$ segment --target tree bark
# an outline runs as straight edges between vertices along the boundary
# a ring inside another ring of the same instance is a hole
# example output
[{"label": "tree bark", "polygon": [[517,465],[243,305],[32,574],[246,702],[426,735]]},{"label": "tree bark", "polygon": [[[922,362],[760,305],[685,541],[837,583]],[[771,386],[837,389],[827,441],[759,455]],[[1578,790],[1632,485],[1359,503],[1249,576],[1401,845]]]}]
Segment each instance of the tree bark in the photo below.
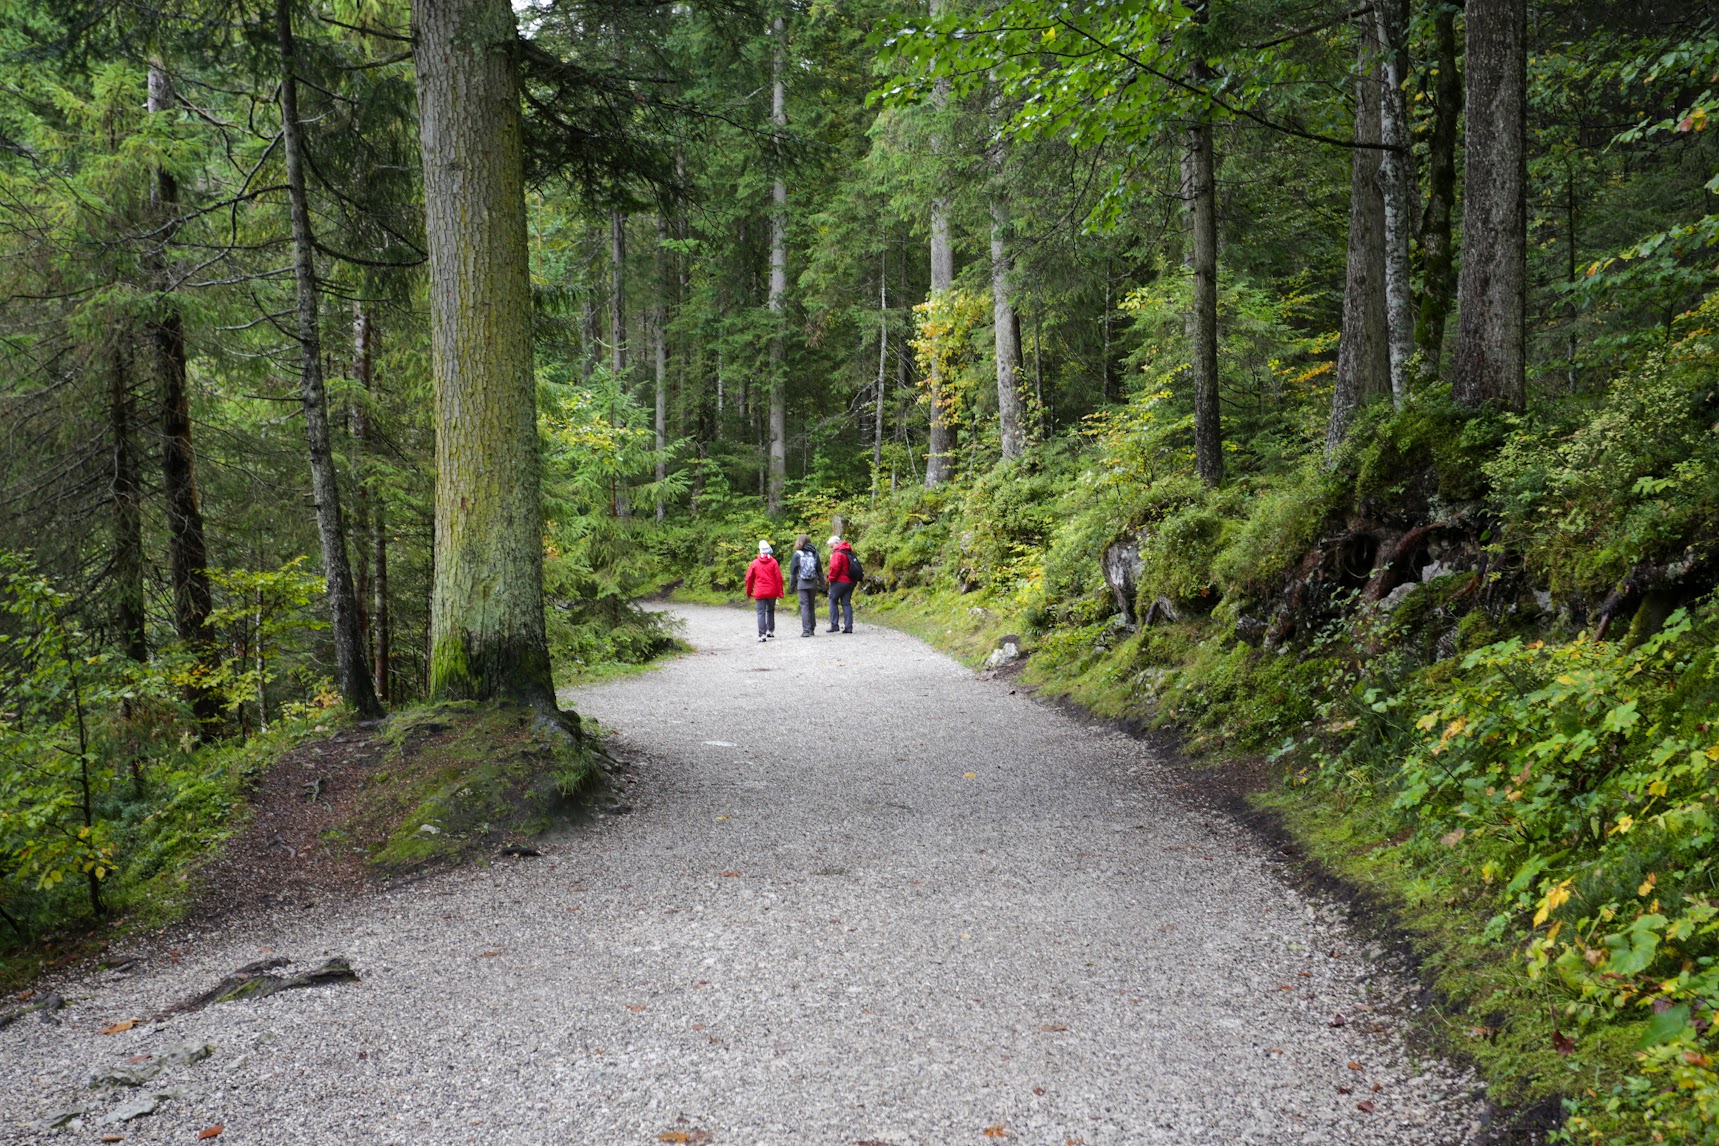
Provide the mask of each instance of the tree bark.
[{"label": "tree bark", "polygon": [[[665,217],[659,211],[657,218],[656,284],[652,320],[653,351],[655,374],[655,400],[654,419],[655,441],[655,480],[660,486],[667,478],[667,431],[668,385],[666,326],[667,321],[666,282],[669,271],[666,256],[667,227]],[[655,500],[655,516],[657,521],[663,521],[667,510],[660,491]]]},{"label": "tree bark", "polygon": [[1466,9],[1466,181],[1463,204],[1464,251],[1459,282],[1459,328],[1453,376],[1455,398],[1471,408],[1494,402],[1518,410],[1525,403],[1526,182],[1525,116],[1526,98],[1526,0],[1469,0]]},{"label": "tree bark", "polygon": [[374,694],[357,615],[358,609],[347,549],[338,481],[333,454],[321,350],[319,315],[320,299],[304,169],[303,143],[297,105],[296,53],[289,0],[275,0],[275,23],[282,68],[281,96],[282,142],[287,175],[297,301],[297,329],[301,362],[301,395],[323,568],[335,653],[337,686],[348,705],[363,718],[382,714]]},{"label": "tree bark", "polygon": [[[1374,399],[1391,391],[1391,368],[1386,296],[1385,206],[1379,150],[1363,146],[1352,151],[1352,178],[1346,277],[1339,349],[1325,448],[1327,459],[1341,446],[1358,411]],[[1373,20],[1364,17],[1357,21],[1358,65],[1355,100],[1355,141],[1373,144],[1380,142],[1381,114],[1380,53]]]},{"label": "tree bark", "polygon": [[1384,283],[1388,346],[1390,391],[1394,404],[1401,409],[1410,387],[1409,366],[1414,350],[1415,317],[1410,249],[1414,227],[1412,205],[1418,186],[1413,161],[1411,128],[1405,89],[1408,67],[1407,36],[1408,0],[1376,0],[1374,7],[1375,29],[1381,53],[1380,138],[1386,149],[1379,155],[1379,174],[1383,208]]},{"label": "tree bark", "polygon": [[122,326],[116,332],[109,350],[108,407],[112,454],[110,494],[112,500],[114,621],[120,648],[132,661],[145,662],[149,655],[146,626],[141,515],[142,492],[136,439],[136,405],[131,375],[132,361],[131,332]]},{"label": "tree bark", "polygon": [[555,705],[543,610],[541,507],[523,171],[523,128],[514,55],[518,36],[509,0],[422,0],[414,6],[414,54],[418,83],[429,262],[433,398],[437,445],[434,559],[428,691],[435,698],[516,699],[553,712]]},{"label": "tree bark", "polygon": [[[157,299],[149,325],[149,337],[160,390],[163,484],[176,634],[201,662],[212,667],[212,636],[208,620],[212,607],[205,528],[198,497],[182,313],[171,296],[173,286],[165,250],[176,228],[179,199],[177,180],[165,167],[157,169],[151,194],[153,214],[162,229],[160,252],[149,256]],[[171,82],[162,64],[153,61],[148,72],[148,113],[166,113],[175,103]],[[188,691],[196,720],[207,730],[220,720],[219,702],[207,689],[193,684]]]},{"label": "tree bark", "polygon": [[[768,306],[772,326],[770,349],[769,434],[768,482],[766,504],[768,511],[774,513],[781,510],[785,488],[786,442],[783,311],[786,291],[786,183],[780,171],[778,158],[773,161],[778,167],[773,184],[770,220],[770,268]],[[782,15],[773,19],[772,90],[772,123],[778,137],[786,128],[784,69],[785,25]]]},{"label": "tree bark", "polygon": [[879,288],[879,357],[875,396],[875,415],[873,431],[871,489],[872,501],[874,505],[879,490],[886,409],[886,369],[888,353],[887,251],[887,245],[881,258]]},{"label": "tree bark", "polygon": [[[928,382],[930,405],[930,422],[925,484],[927,488],[937,488],[952,477],[956,445],[956,436],[944,392],[940,364],[934,360]],[[929,207],[930,223],[930,289],[933,299],[948,292],[953,287],[953,261],[948,218],[949,203],[945,196],[932,197]],[[949,103],[950,87],[948,80],[937,80],[934,86],[932,103],[936,114],[941,115]],[[930,13],[934,19],[940,14],[944,0],[931,0]],[[939,156],[942,150],[940,138],[934,135],[930,141],[933,156]]]},{"label": "tree bark", "polygon": [[626,215],[618,209],[610,211],[610,260],[611,268],[609,330],[610,336],[610,368],[617,386],[621,384],[627,368],[625,306]]},{"label": "tree bark", "polygon": [[[360,533],[368,550],[369,640],[372,682],[378,701],[386,705],[390,696],[390,624],[388,594],[386,508],[374,475],[375,466],[370,448],[370,409],[375,397],[374,352],[376,333],[370,315],[361,302],[353,303],[353,375],[365,398],[354,406],[354,436],[361,452],[360,496],[367,509],[367,533],[361,526]],[[366,585],[359,585],[360,605],[364,601]]]},{"label": "tree bark", "polygon": [[1455,157],[1463,99],[1463,81],[1459,70],[1455,21],[1456,5],[1446,0],[1437,0],[1434,38],[1436,75],[1434,121],[1428,147],[1428,197],[1419,228],[1423,284],[1415,331],[1415,347],[1422,357],[1421,376],[1429,382],[1438,379],[1447,319],[1454,295],[1452,215],[1455,202],[1456,170]]},{"label": "tree bark", "polygon": [[1020,359],[1018,329],[1012,298],[1011,269],[1007,248],[1008,202],[999,195],[991,200],[991,258],[994,334],[1001,456],[1005,462],[1017,457],[1023,452],[1025,443],[1021,423],[1021,406],[1017,378]]},{"label": "tree bark", "polygon": [[[1213,129],[1208,113],[1203,109],[1185,132],[1184,194],[1187,204],[1193,286],[1189,325],[1191,361],[1190,372],[1194,395],[1195,467],[1200,480],[1209,487],[1217,487],[1223,480],[1222,432],[1218,379],[1218,317],[1217,296],[1218,250]],[[1193,70],[1196,83],[1202,84],[1209,79],[1209,67],[1197,63]]]}]

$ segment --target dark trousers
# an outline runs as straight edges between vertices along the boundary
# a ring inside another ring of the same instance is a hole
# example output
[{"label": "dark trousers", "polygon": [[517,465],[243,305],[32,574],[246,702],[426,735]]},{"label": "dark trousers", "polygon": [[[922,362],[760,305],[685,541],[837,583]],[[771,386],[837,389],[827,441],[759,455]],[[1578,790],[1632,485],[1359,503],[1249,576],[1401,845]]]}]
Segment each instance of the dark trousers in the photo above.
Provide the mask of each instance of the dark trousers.
[{"label": "dark trousers", "polygon": [[758,635],[762,637],[774,633],[775,625],[775,614],[776,598],[760,598],[755,600],[758,630]]},{"label": "dark trousers", "polygon": [[802,635],[811,635],[815,632],[817,623],[817,605],[816,601],[817,593],[816,589],[799,589],[798,593],[802,631]]},{"label": "dark trousers", "polygon": [[[855,585],[851,582],[832,581],[829,586],[829,609],[831,630],[841,627],[845,632],[851,632],[853,628],[853,617],[852,596]],[[838,617],[842,619],[838,626]]]}]

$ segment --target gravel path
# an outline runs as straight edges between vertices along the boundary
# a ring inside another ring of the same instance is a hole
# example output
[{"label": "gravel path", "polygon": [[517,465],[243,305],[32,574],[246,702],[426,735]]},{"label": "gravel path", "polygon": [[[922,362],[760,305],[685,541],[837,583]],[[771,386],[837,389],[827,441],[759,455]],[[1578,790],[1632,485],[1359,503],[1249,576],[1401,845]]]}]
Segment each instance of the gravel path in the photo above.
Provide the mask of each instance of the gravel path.
[{"label": "gravel path", "polygon": [[[618,734],[632,808],[552,840],[543,857],[451,874],[366,900],[191,938],[130,974],[105,973],[68,984],[58,1026],[27,1018],[0,1032],[0,1140],[182,1142],[219,1123],[226,1143],[519,1143],[879,1146],[1358,1143],[1478,1142],[1485,1108],[1471,1076],[1444,1064],[1416,1060],[1403,1043],[1407,985],[1376,965],[1334,910],[1288,891],[1259,845],[1237,827],[1171,799],[1166,772],[1134,740],[1075,722],[896,633],[862,623],[857,634],[753,643],[750,612],[677,606],[697,651],[648,674],[578,691],[568,699]],[[330,955],[350,957],[363,982],[242,1001],[104,1036],[99,1026],[146,1015],[270,954],[308,968]],[[90,1073],[147,1053],[159,1064],[184,1045],[216,1048],[200,1063],[173,1062],[141,1088],[90,1089]],[[123,1101],[162,1094],[155,1112],[117,1126],[100,1125]],[[82,1128],[39,1134],[26,1124],[82,1106]]]}]

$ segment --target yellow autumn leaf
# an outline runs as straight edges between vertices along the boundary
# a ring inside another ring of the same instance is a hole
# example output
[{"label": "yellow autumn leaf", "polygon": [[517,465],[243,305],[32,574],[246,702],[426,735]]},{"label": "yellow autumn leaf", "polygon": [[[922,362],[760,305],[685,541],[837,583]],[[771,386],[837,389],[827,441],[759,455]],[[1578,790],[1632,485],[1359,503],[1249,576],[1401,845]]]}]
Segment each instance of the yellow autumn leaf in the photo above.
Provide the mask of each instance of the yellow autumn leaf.
[{"label": "yellow autumn leaf", "polygon": [[1423,731],[1430,730],[1436,725],[1438,717],[1438,713],[1429,713],[1420,717],[1416,723],[1416,728]]},{"label": "yellow autumn leaf", "polygon": [[1649,873],[1645,880],[1641,883],[1637,890],[1637,896],[1646,896],[1654,889],[1656,882],[1656,873]]},{"label": "yellow autumn leaf", "polygon": [[1538,926],[1546,922],[1552,912],[1556,910],[1571,898],[1570,886],[1573,880],[1566,879],[1549,890],[1533,919],[1533,925]]},{"label": "yellow autumn leaf", "polygon": [[1662,779],[1651,782],[1648,786],[1647,790],[1650,795],[1657,796],[1663,796],[1667,794],[1668,786],[1666,781]]},{"label": "yellow autumn leaf", "polygon": [[1612,830],[1612,834],[1626,834],[1634,825],[1633,817],[1626,814],[1621,816]]}]

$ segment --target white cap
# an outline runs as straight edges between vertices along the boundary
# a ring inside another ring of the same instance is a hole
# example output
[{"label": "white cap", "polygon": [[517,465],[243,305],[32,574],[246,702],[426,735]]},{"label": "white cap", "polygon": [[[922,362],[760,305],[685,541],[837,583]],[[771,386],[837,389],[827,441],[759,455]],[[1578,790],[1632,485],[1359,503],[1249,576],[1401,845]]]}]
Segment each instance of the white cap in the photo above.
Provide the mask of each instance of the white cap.
[{"label": "white cap", "polygon": [[758,543],[758,552],[761,554],[773,554],[773,549],[770,542],[765,539],[761,539]]}]

